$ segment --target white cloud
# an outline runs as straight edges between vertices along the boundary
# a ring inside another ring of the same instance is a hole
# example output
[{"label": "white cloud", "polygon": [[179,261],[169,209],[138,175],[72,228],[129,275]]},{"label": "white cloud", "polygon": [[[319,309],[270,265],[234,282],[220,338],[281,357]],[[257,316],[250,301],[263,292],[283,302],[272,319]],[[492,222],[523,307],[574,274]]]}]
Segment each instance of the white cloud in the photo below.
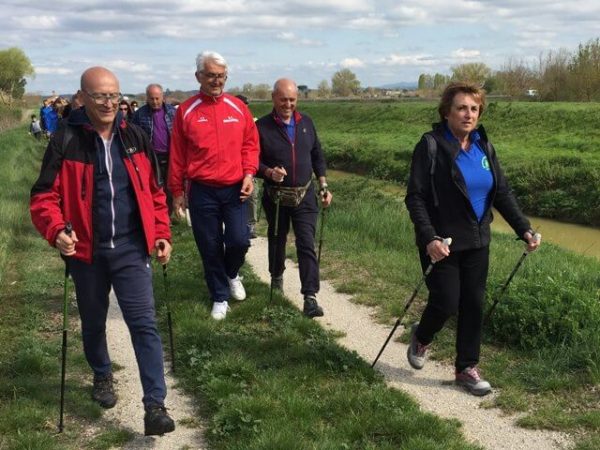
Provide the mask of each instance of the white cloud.
[{"label": "white cloud", "polygon": [[115,60],[108,62],[107,66],[114,70],[135,73],[147,73],[151,72],[151,67],[144,63],[135,63],[131,61],[121,60]]},{"label": "white cloud", "polygon": [[51,16],[41,15],[39,16],[32,15],[28,16],[17,16],[10,19],[21,28],[32,30],[48,30],[57,29],[59,25],[59,19],[55,16]]},{"label": "white cloud", "polygon": [[64,67],[35,67],[35,71],[36,75],[68,75],[73,73],[74,71],[72,69]]},{"label": "white cloud", "polygon": [[282,32],[277,35],[277,39],[283,41],[288,42],[295,46],[312,47],[320,47],[324,45],[321,41],[305,38],[301,38],[297,37],[294,33],[290,32]]},{"label": "white cloud", "polygon": [[468,49],[460,48],[458,49],[453,51],[451,55],[455,58],[462,59],[460,60],[479,58],[481,54],[479,50],[473,50],[475,49],[470,50]]},{"label": "white cloud", "polygon": [[391,54],[375,62],[385,66],[430,66],[434,65],[438,63],[438,61],[430,55],[425,54],[409,55]]},{"label": "white cloud", "polygon": [[344,68],[360,68],[365,66],[364,62],[358,58],[345,58],[340,62],[340,66]]}]

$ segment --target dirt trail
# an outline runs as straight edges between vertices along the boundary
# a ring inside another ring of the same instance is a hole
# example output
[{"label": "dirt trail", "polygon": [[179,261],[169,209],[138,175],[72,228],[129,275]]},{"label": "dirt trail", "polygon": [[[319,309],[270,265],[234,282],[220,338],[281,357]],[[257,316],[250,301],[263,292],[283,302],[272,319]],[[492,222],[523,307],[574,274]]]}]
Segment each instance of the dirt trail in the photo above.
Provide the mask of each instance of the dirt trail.
[{"label": "dirt trail", "polygon": [[[106,419],[120,423],[123,427],[134,433],[135,437],[122,448],[131,450],[140,449],[172,450],[181,449],[200,450],[206,448],[203,438],[203,429],[197,427],[191,428],[181,424],[181,420],[192,421],[195,425],[198,421],[191,400],[174,387],[175,382],[170,373],[170,362],[165,362],[167,393],[166,403],[169,413],[176,423],[176,430],[161,437],[144,436],[143,421],[144,412],[141,400],[143,395],[139,374],[130,335],[113,292],[111,292],[109,312],[107,322],[107,333],[109,349],[111,360],[123,368],[115,372],[116,386],[118,397],[117,405],[113,408],[105,411],[104,415]],[[163,343],[166,338],[163,332]]]},{"label": "dirt trail", "polygon": [[[422,371],[412,370],[406,360],[406,345],[391,340],[376,367],[383,373],[389,385],[411,394],[424,410],[445,418],[458,419],[463,425],[464,433],[468,440],[479,444],[490,450],[547,450],[568,448],[572,440],[564,433],[523,429],[515,425],[516,416],[507,416],[497,409],[484,409],[480,407],[482,399],[468,394],[453,384],[453,367],[429,361]],[[325,311],[325,316],[317,319],[325,328],[343,332],[344,336],[337,341],[350,350],[354,350],[370,364],[391,330],[390,326],[378,324],[372,317],[374,309],[352,303],[350,296],[337,293],[329,283],[322,281],[318,299]],[[269,282],[266,238],[253,239],[247,260],[262,281]],[[303,301],[300,291],[300,283],[296,264],[289,260],[285,263],[287,268],[284,278],[284,290],[288,298],[301,309]]]}]

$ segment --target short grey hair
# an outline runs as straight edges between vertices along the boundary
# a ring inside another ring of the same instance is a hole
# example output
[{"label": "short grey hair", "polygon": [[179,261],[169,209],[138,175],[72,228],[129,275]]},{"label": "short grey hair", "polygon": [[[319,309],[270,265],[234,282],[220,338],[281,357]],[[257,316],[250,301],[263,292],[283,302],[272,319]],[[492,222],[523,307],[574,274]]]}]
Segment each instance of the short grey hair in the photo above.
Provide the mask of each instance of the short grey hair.
[{"label": "short grey hair", "polygon": [[219,66],[224,67],[227,71],[228,66],[226,61],[223,56],[216,52],[212,51],[205,51],[197,55],[196,61],[197,71],[201,73],[204,69],[206,62],[211,62]]},{"label": "short grey hair", "polygon": [[146,94],[147,96],[150,90],[150,89],[155,88],[155,87],[159,89],[162,94],[164,92],[163,88],[160,84],[156,83],[150,83],[146,88]]}]

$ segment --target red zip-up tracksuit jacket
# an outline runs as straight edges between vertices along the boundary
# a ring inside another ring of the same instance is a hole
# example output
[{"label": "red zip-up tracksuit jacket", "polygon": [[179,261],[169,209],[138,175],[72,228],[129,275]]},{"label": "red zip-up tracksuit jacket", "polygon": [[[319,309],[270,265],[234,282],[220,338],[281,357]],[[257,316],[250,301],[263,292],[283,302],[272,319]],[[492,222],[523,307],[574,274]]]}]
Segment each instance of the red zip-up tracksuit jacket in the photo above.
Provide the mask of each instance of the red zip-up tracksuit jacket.
[{"label": "red zip-up tracksuit jacket", "polygon": [[230,186],[241,181],[245,175],[255,175],[258,167],[259,146],[257,130],[251,112],[242,101],[228,94],[212,97],[201,92],[182,103],[178,108],[171,135],[168,182],[168,186],[174,197],[184,194],[184,180],[186,179],[213,186]]}]

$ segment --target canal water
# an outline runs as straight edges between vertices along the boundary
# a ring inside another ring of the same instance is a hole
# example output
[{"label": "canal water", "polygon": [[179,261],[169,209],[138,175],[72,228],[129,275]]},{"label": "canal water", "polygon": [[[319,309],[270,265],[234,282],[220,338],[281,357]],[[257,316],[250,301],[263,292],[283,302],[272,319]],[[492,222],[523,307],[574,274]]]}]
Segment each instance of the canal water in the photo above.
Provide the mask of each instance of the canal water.
[{"label": "canal water", "polygon": [[[594,257],[600,260],[600,229],[591,227],[554,221],[547,219],[535,217],[529,217],[533,229],[542,234],[542,241],[549,242],[581,254]],[[501,232],[514,233],[512,229],[504,220],[500,214],[495,211],[492,226],[492,230]]]}]

